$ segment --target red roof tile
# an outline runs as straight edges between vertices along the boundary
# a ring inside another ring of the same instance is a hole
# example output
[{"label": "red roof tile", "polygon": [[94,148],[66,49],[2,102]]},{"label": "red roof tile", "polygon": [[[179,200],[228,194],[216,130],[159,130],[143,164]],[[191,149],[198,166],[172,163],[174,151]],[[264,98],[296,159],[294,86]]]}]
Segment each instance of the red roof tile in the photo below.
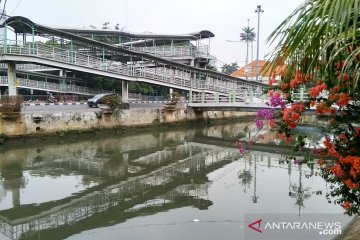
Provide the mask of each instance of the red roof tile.
[{"label": "red roof tile", "polygon": [[[256,60],[248,64],[236,71],[230,74],[230,76],[241,78],[245,78],[248,77],[252,78],[256,77],[257,61],[256,63]],[[262,77],[270,77],[272,72],[268,71],[265,72],[261,70],[267,62],[268,61],[263,60],[259,60],[259,64],[260,74]],[[280,66],[276,67],[275,71],[279,73],[284,71],[286,66],[282,65],[284,66]]]}]

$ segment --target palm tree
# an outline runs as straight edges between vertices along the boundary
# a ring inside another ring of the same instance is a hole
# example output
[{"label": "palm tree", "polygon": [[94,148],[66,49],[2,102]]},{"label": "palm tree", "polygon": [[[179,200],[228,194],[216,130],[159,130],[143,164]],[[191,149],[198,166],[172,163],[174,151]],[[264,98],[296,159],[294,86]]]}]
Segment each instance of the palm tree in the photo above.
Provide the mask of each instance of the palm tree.
[{"label": "palm tree", "polygon": [[228,75],[238,70],[239,68],[238,64],[235,62],[228,64],[224,63],[221,68],[221,73],[228,74]]},{"label": "palm tree", "polygon": [[359,36],[360,32],[360,1],[356,0],[311,0],[303,3],[274,30],[267,40],[271,43],[278,42],[274,52],[271,57],[271,65],[266,66],[273,69],[278,65],[284,63],[292,65],[306,73],[318,74],[323,79],[330,76],[336,68],[335,65],[339,60],[345,61],[341,66],[341,71],[350,73],[355,80],[354,86],[357,86],[360,75],[360,40]]},{"label": "palm tree", "polygon": [[255,41],[256,35],[254,31],[254,28],[251,28],[248,26],[244,28],[242,28],[242,31],[244,32],[240,33],[240,41],[245,42],[247,47],[246,60],[246,64],[248,64],[249,43],[251,43]]},{"label": "palm tree", "polygon": [[249,188],[250,186],[250,184],[253,178],[252,174],[249,169],[248,171],[246,168],[246,159],[245,162],[245,166],[243,170],[238,172],[238,178],[241,179],[241,183],[243,187],[244,185],[244,192],[246,192],[246,188]]}]

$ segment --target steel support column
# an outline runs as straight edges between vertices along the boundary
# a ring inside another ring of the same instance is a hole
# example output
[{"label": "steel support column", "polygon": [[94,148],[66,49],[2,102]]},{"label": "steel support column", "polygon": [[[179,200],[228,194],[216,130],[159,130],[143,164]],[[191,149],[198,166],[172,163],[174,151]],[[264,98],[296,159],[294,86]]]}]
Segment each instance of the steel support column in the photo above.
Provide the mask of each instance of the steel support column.
[{"label": "steel support column", "polygon": [[32,54],[35,54],[35,30],[33,25],[31,26],[32,32]]},{"label": "steel support column", "polygon": [[232,94],[233,98],[232,102],[234,102],[235,104],[236,100],[236,94],[235,90],[232,90]]},{"label": "steel support column", "polygon": [[73,63],[74,63],[74,52],[73,45],[73,41],[74,40],[70,39],[70,62]]},{"label": "steel support column", "polygon": [[217,93],[219,92],[215,93],[215,103],[219,103],[220,102],[219,93]]}]

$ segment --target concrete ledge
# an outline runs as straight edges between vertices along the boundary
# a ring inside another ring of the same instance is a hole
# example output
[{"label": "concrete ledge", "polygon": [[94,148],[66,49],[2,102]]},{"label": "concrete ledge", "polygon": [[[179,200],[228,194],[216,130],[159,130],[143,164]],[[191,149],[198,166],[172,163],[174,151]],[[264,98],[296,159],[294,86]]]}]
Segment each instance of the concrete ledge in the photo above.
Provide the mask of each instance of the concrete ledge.
[{"label": "concrete ledge", "polygon": [[[56,105],[85,105],[88,103],[86,102],[65,102],[47,103],[42,102],[40,103],[25,103],[22,105],[27,106],[44,106],[51,105],[49,106]],[[129,100],[128,103],[144,103],[142,104],[151,103],[167,103],[172,102],[167,100],[165,101],[151,101],[133,100]],[[179,101],[179,103],[186,103],[186,101]]]},{"label": "concrete ledge", "polygon": [[149,101],[135,100],[129,100],[128,103],[167,103],[171,101]]},{"label": "concrete ledge", "polygon": [[60,102],[58,103],[25,103],[22,105],[27,106],[46,106],[63,105],[84,105],[88,103],[84,102]]},{"label": "concrete ledge", "polygon": [[[42,102],[40,103],[25,103],[22,105],[27,106],[44,106],[51,105],[49,106],[56,105],[85,105],[88,103],[86,102],[65,102],[47,103]],[[171,101],[147,101],[135,100],[131,100],[127,102],[130,103],[164,103],[168,103]],[[185,102],[184,100],[183,102]]]},{"label": "concrete ledge", "polygon": [[[20,114],[14,119],[10,121],[5,119],[0,119],[0,134],[4,134],[8,136],[16,136],[38,134],[45,134],[54,133],[60,131],[67,131],[97,129],[132,126],[139,126],[165,124],[180,123],[195,121],[205,121],[223,119],[232,119],[255,114],[253,113],[243,112],[219,111],[206,111],[201,113],[197,113],[191,109],[182,109],[171,111],[164,111],[161,109],[142,109],[126,110],[120,112],[108,113],[89,111],[57,112],[33,113],[24,113]],[[54,105],[57,103],[48,103],[48,105],[52,104]]]}]

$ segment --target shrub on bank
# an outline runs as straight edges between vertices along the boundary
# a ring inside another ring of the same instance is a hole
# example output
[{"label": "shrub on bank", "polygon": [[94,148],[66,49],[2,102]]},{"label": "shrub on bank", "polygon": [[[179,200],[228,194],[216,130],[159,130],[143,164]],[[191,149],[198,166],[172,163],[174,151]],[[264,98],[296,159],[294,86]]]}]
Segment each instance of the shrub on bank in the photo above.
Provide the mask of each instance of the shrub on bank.
[{"label": "shrub on bank", "polygon": [[117,95],[109,95],[104,98],[104,104],[109,107],[109,109],[111,112],[118,113],[121,111],[123,103],[121,97]]},{"label": "shrub on bank", "polygon": [[19,113],[21,110],[21,106],[23,102],[23,100],[22,96],[2,96],[0,99],[0,113]]}]

